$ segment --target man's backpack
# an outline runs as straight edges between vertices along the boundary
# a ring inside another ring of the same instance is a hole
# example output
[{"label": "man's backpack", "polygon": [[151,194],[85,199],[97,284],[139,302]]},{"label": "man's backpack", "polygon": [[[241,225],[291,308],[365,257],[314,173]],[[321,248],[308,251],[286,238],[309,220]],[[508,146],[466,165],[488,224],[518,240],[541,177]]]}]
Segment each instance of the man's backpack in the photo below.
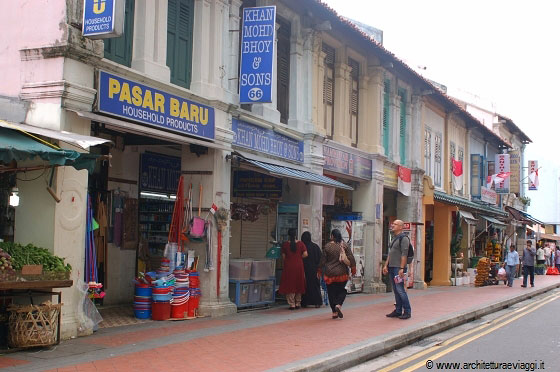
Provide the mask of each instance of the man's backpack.
[{"label": "man's backpack", "polygon": [[409,244],[407,256],[407,264],[411,264],[413,260],[414,256],[414,248],[411,243],[410,238],[410,237],[404,234],[401,234],[401,235],[398,242],[400,246],[402,238],[406,236],[408,238],[409,242]]}]

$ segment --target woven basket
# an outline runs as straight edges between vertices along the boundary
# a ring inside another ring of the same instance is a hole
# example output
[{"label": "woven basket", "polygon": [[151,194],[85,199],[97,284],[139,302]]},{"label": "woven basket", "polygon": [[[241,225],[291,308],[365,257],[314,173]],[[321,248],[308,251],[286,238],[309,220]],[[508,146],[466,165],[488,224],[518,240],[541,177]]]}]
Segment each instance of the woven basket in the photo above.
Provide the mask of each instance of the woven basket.
[{"label": "woven basket", "polygon": [[16,347],[21,348],[54,345],[57,341],[57,334],[59,325],[58,318],[62,304],[54,304],[46,303],[39,305],[10,305],[7,310],[10,312],[9,323],[9,334],[8,339],[10,347]]}]

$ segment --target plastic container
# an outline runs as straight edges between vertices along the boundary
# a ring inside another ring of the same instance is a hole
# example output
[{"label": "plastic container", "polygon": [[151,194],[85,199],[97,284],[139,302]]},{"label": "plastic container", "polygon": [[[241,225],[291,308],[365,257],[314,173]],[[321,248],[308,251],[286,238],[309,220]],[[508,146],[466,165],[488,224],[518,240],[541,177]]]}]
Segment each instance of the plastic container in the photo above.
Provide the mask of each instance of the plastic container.
[{"label": "plastic container", "polygon": [[183,303],[178,305],[173,305],[172,303],[171,310],[171,317],[174,318],[178,318],[180,319],[185,318],[185,313],[189,312],[188,311],[188,303],[187,301]]},{"label": "plastic container", "polygon": [[264,280],[269,279],[274,276],[273,265],[273,261],[269,259],[262,259],[258,260],[252,260],[250,279],[255,280]]},{"label": "plastic container", "polygon": [[248,303],[253,303],[260,302],[261,300],[261,284],[259,283],[251,283],[253,284],[249,284]]},{"label": "plastic container", "polygon": [[261,301],[272,301],[274,297],[274,287],[272,279],[271,281],[268,281],[260,283],[261,285]]},{"label": "plastic container", "polygon": [[171,304],[168,302],[154,302],[152,305],[152,319],[155,320],[166,320],[170,318],[171,308]]},{"label": "plastic container", "polygon": [[252,262],[254,261],[251,259],[231,259],[229,263],[229,278],[236,280],[250,280],[251,276]]},{"label": "plastic container", "polygon": [[197,314],[197,310],[199,305],[200,297],[190,297],[189,301],[187,303],[187,316],[190,317],[195,317]]},{"label": "plastic container", "polygon": [[141,319],[149,319],[152,315],[152,314],[151,310],[145,309],[144,310],[134,309],[134,314],[136,318]]},{"label": "plastic container", "polygon": [[160,301],[158,302],[165,301],[170,301],[172,297],[171,293],[167,293],[169,294],[153,294],[153,296],[152,296],[154,301]]},{"label": "plastic container", "polygon": [[136,286],[135,291],[135,295],[138,296],[151,296],[152,294],[152,288],[148,287],[145,288],[143,287]]}]

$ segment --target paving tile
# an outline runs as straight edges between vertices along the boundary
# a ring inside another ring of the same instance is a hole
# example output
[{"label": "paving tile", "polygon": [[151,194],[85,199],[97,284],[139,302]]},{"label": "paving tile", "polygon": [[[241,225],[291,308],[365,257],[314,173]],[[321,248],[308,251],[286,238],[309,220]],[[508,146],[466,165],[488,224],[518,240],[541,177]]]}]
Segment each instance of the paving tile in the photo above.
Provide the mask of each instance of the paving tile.
[{"label": "paving tile", "polygon": [[0,368],[14,367],[17,366],[24,365],[30,363],[29,361],[23,360],[18,359],[5,356],[0,356]]}]

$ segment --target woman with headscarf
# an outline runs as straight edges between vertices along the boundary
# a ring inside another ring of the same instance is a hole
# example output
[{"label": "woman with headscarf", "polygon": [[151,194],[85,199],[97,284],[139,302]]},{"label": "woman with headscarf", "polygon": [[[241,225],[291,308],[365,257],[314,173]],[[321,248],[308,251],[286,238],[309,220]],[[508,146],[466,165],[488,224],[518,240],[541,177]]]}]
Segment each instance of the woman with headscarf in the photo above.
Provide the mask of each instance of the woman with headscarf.
[{"label": "woman with headscarf", "polygon": [[317,273],[320,277],[322,273],[327,286],[328,297],[332,312],[332,319],[343,318],[343,314],[341,309],[347,293],[345,287],[349,277],[349,269],[355,272],[356,263],[353,254],[347,245],[342,240],[341,232],[337,229],[331,231],[331,241],[324,247]]},{"label": "woman with headscarf", "polygon": [[307,257],[303,259],[306,283],[306,291],[302,298],[302,306],[305,307],[310,306],[321,307],[322,301],[320,286],[320,282],[316,275],[321,255],[321,250],[318,245],[312,242],[311,233],[307,231],[301,235],[301,240],[305,245],[307,249],[308,255]]},{"label": "woman with headscarf", "polygon": [[279,294],[285,294],[290,310],[300,309],[301,304],[301,298],[303,293],[305,293],[305,277],[303,259],[308,256],[307,249],[304,243],[300,241],[296,241],[296,229],[290,228],[288,231],[289,241],[283,243],[281,251],[284,265],[279,290]]}]

